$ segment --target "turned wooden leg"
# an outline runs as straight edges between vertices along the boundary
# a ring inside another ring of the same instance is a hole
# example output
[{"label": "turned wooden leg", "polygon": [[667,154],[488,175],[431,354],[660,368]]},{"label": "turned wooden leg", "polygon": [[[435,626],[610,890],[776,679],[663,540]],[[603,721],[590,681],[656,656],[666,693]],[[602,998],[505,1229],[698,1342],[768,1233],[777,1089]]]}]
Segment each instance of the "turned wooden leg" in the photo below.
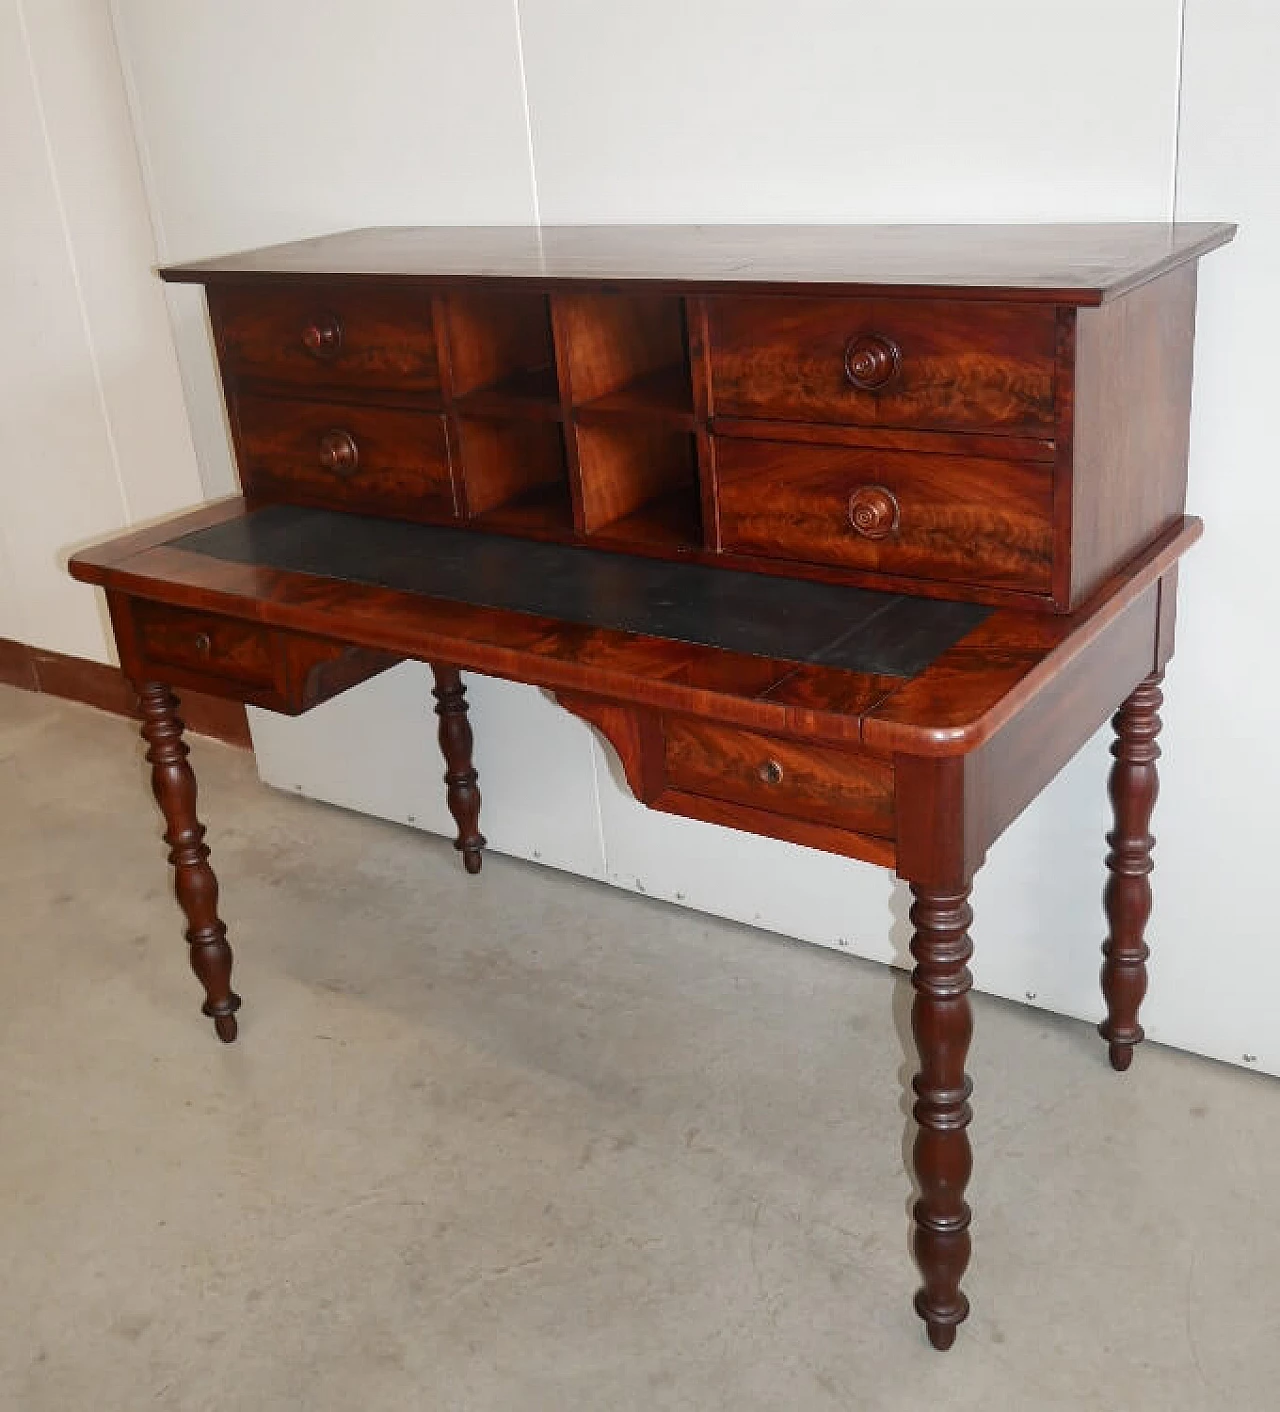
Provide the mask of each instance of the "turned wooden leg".
[{"label": "turned wooden leg", "polygon": [[166,821],[165,840],[170,847],[169,860],[175,870],[175,893],[187,920],[190,963],[206,994],[202,1012],[213,1019],[218,1038],[229,1043],[237,1036],[236,1012],[242,1001],[231,989],[232,952],[226,937],[226,927],[217,914],[218,884],[210,863],[204,828],[196,817],[197,787],[183,738],[184,724],[177,714],[179,702],[167,686],[150,682],[140,687],[139,696],[143,719],[142,734],[148,745],[146,758],[152,768],[152,789]]},{"label": "turned wooden leg", "polygon": [[1115,761],[1108,777],[1115,827],[1107,836],[1106,868],[1110,871],[1103,894],[1109,934],[1102,948],[1104,957],[1101,980],[1108,1015],[1098,1029],[1108,1043],[1111,1066],[1121,1073],[1130,1067],[1134,1048],[1145,1036],[1137,1017],[1147,989],[1146,962],[1150,953],[1143,937],[1152,906],[1151,874],[1154,839],[1148,830],[1158,793],[1157,761],[1161,753],[1157,741],[1162,723],[1158,712],[1163,700],[1160,687],[1162,671],[1150,674],[1127,699],[1112,720],[1116,738],[1110,748]]},{"label": "turned wooden leg", "polygon": [[919,1071],[913,1082],[917,1128],[913,1160],[921,1194],[914,1208],[914,1251],[924,1282],[915,1299],[915,1309],[926,1324],[930,1343],[939,1350],[949,1349],[970,1308],[959,1284],[970,1260],[970,1209],[964,1197],[972,1166],[967,1127],[971,1119],[969,1100],[972,1086],[964,1068],[973,1027],[968,996],[972,980],[967,964],[973,952],[968,930],[972,917],[968,886],[945,890],[911,884],[915,900],[910,913],[915,932],[910,948],[914,958],[912,1026],[919,1058]]},{"label": "turned wooden leg", "polygon": [[433,693],[437,701],[435,711],[439,718],[438,738],[446,765],[447,804],[459,830],[453,846],[462,853],[465,870],[470,874],[480,873],[485,839],[478,826],[481,801],[477,772],[473,765],[473,735],[469,722],[465,690],[458,667],[442,664],[431,664],[435,682]]}]

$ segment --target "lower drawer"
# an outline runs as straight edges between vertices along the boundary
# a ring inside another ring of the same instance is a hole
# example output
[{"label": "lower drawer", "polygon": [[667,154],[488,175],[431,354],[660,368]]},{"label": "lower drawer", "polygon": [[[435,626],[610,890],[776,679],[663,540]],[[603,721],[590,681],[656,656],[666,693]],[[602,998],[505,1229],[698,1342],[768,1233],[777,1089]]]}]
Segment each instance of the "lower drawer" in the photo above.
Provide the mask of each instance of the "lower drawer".
[{"label": "lower drawer", "polygon": [[883,838],[894,836],[893,770],[888,762],[858,753],[800,743],[733,727],[725,727],[690,718],[671,716],[664,718],[666,785],[685,792]]},{"label": "lower drawer", "polygon": [[132,612],[138,644],[149,664],[182,668],[250,688],[270,688],[277,681],[271,629],[235,619],[138,600]]},{"label": "lower drawer", "polygon": [[715,439],[715,460],[722,547],[724,551],[914,577],[1048,593],[1052,583],[1052,469],[1048,464],[973,457],[749,440],[722,436]]},{"label": "lower drawer", "polygon": [[456,505],[444,419],[441,414],[244,395],[236,399],[241,471],[246,493],[284,499],[296,497],[338,508],[364,510],[435,520],[455,517]]}]

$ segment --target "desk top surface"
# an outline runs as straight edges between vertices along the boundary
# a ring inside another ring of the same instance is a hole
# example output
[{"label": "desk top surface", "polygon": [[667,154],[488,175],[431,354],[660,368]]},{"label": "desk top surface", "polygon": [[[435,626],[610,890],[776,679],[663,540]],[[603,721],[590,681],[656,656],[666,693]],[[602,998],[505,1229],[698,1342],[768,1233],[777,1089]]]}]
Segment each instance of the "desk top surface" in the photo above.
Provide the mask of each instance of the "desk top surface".
[{"label": "desk top surface", "polygon": [[678,289],[696,285],[759,292],[804,289],[851,294],[889,291],[896,295],[1035,300],[1094,306],[1232,240],[1236,227],[1221,223],[1115,223],[1109,224],[923,225],[777,225],[398,227],[353,230],[165,268],[160,273],[169,281],[205,283],[267,279],[450,281],[479,279],[548,284],[586,282]]},{"label": "desk top surface", "polygon": [[923,754],[962,754],[985,741],[1171,566],[1200,533],[1200,522],[1187,518],[1172,528],[1070,615],[947,603],[681,564],[657,563],[596,551],[284,506],[254,508],[236,496],[73,555],[72,575],[118,592],[180,607],[196,608],[421,660],[439,660],[557,690],[582,691],[707,715],[745,726]]}]

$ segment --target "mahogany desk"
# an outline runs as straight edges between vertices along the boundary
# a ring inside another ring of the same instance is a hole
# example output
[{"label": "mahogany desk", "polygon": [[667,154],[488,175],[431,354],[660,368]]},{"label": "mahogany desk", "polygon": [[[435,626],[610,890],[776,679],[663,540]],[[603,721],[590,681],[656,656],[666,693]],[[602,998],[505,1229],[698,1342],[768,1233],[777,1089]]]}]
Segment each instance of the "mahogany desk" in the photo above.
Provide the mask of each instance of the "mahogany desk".
[{"label": "mahogany desk", "polygon": [[471,669],[541,686],[606,736],[645,805],[890,866],[911,885],[917,1047],[914,1248],[924,1279],[915,1304],[935,1348],[949,1348],[969,1307],[959,1285],[969,1258],[970,884],[991,843],[1114,711],[1102,1034],[1120,1071],[1141,1039],[1162,671],[1172,652],[1178,561],[1201,527],[1183,515],[1197,258],[1233,235],[1228,225],[1071,227],[593,228],[362,231],[166,270],[165,278],[205,284],[244,494],[74,556],[72,573],[105,588],[123,666],[141,696],[144,735],[205,1013],[230,1042],[239,1003],[174,688],[193,688],[296,714],[407,658],[432,664],[448,800],[467,871],[481,869],[480,798],[461,670]]}]

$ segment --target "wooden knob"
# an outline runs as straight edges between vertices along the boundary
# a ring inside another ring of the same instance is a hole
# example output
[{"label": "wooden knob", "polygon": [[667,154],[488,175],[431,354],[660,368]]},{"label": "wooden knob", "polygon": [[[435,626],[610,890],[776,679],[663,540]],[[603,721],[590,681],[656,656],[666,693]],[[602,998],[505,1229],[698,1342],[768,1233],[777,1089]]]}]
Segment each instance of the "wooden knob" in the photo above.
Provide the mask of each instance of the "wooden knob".
[{"label": "wooden knob", "polygon": [[194,645],[198,654],[202,656],[207,656],[211,653],[212,647],[212,643],[210,635],[204,632],[199,632],[194,639]]},{"label": "wooden knob", "polygon": [[881,390],[899,374],[901,363],[901,353],[894,340],[881,335],[865,334],[852,338],[845,346],[845,372],[847,380],[854,386],[865,391]]},{"label": "wooden knob", "polygon": [[301,339],[303,347],[310,355],[321,361],[329,360],[337,356],[341,350],[343,334],[341,321],[336,314],[325,314],[316,318],[303,329]]},{"label": "wooden knob", "polygon": [[900,509],[895,496],[884,486],[872,485],[858,488],[851,494],[848,509],[849,522],[856,533],[866,538],[874,540],[885,538],[899,527]]},{"label": "wooden knob", "polygon": [[762,782],[772,785],[780,784],[784,777],[783,767],[777,760],[769,759],[762,763],[758,768],[757,773]]},{"label": "wooden knob", "polygon": [[341,475],[351,475],[359,466],[359,448],[353,436],[343,429],[332,429],[322,434],[319,441],[319,463],[322,469]]}]

